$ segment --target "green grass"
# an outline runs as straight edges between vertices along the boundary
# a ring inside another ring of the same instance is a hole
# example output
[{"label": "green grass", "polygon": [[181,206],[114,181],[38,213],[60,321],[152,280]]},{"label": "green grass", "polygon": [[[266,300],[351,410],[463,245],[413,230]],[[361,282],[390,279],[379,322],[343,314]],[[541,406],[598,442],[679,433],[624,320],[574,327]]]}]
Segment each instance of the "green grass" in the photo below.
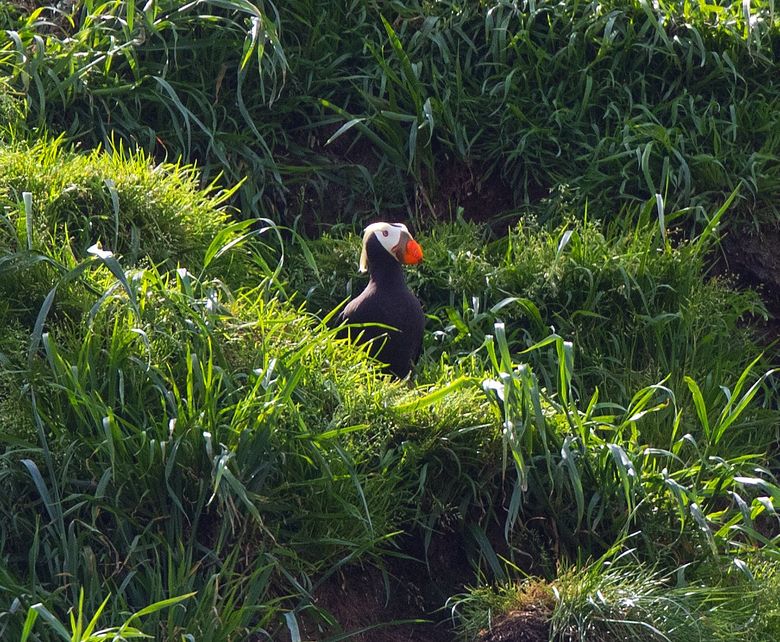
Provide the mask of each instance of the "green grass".
[{"label": "green grass", "polygon": [[[778,96],[774,84],[778,20],[769,3],[470,3],[334,3],[328,12],[304,0],[276,5],[214,0],[189,4],[159,1],[78,3],[68,10],[0,8],[0,238],[0,638],[21,640],[88,639],[142,632],[162,640],[343,639],[350,634],[321,598],[358,566],[373,566],[387,579],[419,557],[419,589],[429,580],[444,598],[414,616],[429,619],[451,594],[458,634],[468,640],[507,612],[533,606],[558,639],[774,639],[778,637],[777,349],[757,340],[752,327],[769,315],[760,295],[711,270],[720,235],[777,224]],[[410,216],[427,260],[407,274],[428,315],[424,351],[412,382],[384,378],[364,350],[337,339],[330,312],[364,285],[356,269],[363,220]],[[469,570],[452,580],[453,561],[439,557],[442,539],[461,551]]]},{"label": "green grass", "polygon": [[362,220],[383,211],[427,217],[432,207],[444,215],[474,195],[468,213],[478,215],[480,195],[490,204],[491,185],[501,184],[512,196],[503,208],[532,203],[543,217],[552,215],[538,200],[566,185],[580,206],[587,201],[599,217],[615,217],[623,204],[661,197],[668,212],[687,207],[691,226],[702,226],[705,214],[737,186],[743,188],[735,214],[739,221],[777,221],[778,162],[777,91],[769,82],[776,56],[777,16],[770,2],[700,4],[677,1],[654,5],[636,1],[599,4],[538,2],[520,7],[509,3],[416,2],[382,7],[362,1],[337,2],[323,15],[318,4],[305,0],[279,4],[213,0],[184,5],[166,0],[145,3],[82,3],[65,13],[43,8],[0,15],[9,35],[0,50],[0,74],[26,101],[29,126],[46,126],[90,146],[118,139],[158,157],[199,162],[207,182],[222,173],[230,186],[244,180],[239,192],[244,215],[264,215],[291,224],[298,216],[327,222]]},{"label": "green grass", "polygon": [[[5,244],[26,242],[34,249],[52,248],[68,242],[76,259],[87,257],[88,248],[96,243],[123,256],[130,265],[142,260],[173,265],[180,261],[194,268],[202,258],[203,250],[229,221],[228,215],[218,207],[229,199],[231,192],[220,192],[216,189],[195,192],[200,177],[191,168],[175,164],[157,165],[145,155],[131,155],[121,146],[106,153],[78,154],[68,149],[61,139],[51,141],[43,139],[33,145],[18,144],[4,146],[1,151],[0,197],[4,208],[9,208],[8,224],[17,230],[17,239],[9,238],[4,228]],[[20,207],[25,191],[33,195],[30,212]]]},{"label": "green grass", "polygon": [[[0,202],[5,212],[0,233],[0,245],[3,255],[0,265],[2,301],[1,306],[9,322],[16,318],[31,326],[52,287],[58,284],[57,313],[75,318],[95,303],[84,294],[89,290],[73,284],[70,278],[61,279],[87,258],[97,259],[100,251],[110,251],[120,256],[124,266],[158,265],[172,268],[182,263],[194,271],[200,270],[207,259],[221,263],[225,278],[229,279],[231,270],[244,276],[254,271],[253,262],[262,263],[261,254],[253,260],[234,252],[226,261],[204,251],[213,241],[225,244],[249,231],[246,226],[228,226],[230,214],[219,207],[231,194],[214,188],[196,192],[197,176],[192,168],[173,164],[155,165],[144,155],[132,155],[120,148],[107,153],[78,154],[66,148],[61,139],[50,141],[44,139],[33,145],[18,143],[0,147]],[[94,282],[91,288],[92,294],[100,290],[100,282]],[[89,272],[78,278],[90,280]]]},{"label": "green grass", "polygon": [[452,600],[452,612],[462,639],[471,640],[481,631],[499,627],[505,614],[512,620],[513,614],[541,614],[542,618],[550,610],[550,640],[590,639],[601,640],[721,640],[768,641],[777,636],[775,599],[771,589],[776,572],[771,570],[760,579],[768,584],[757,584],[736,571],[718,578],[687,578],[689,569],[681,568],[676,575],[645,566],[627,554],[613,550],[603,558],[560,570],[557,578],[548,583],[533,577],[517,583],[476,587]]},{"label": "green grass", "polygon": [[[560,562],[606,551],[625,534],[641,527],[637,551],[650,564],[715,566],[759,545],[774,550],[774,498],[780,496],[769,458],[775,419],[768,363],[741,323],[747,312],[763,310],[757,298],[707,276],[703,257],[713,237],[675,244],[647,221],[628,229],[575,221],[554,229],[528,221],[493,241],[476,225],[439,225],[423,238],[427,262],[409,278],[428,306],[430,330],[415,385],[393,383],[379,375],[365,352],[335,339],[335,330],[304,306],[335,307],[354,269],[356,236],[306,242],[268,225],[230,224],[219,196],[197,191],[193,172],[112,151],[80,156],[53,142],[5,147],[0,157],[6,207],[2,262],[7,292],[2,338],[3,513],[12,517],[3,527],[4,591],[21,605],[6,616],[8,631],[21,631],[25,611],[38,603],[56,619],[78,602],[80,612],[96,613],[110,592],[103,618],[115,627],[149,604],[195,592],[197,599],[149,614],[147,628],[211,639],[237,639],[264,631],[270,636],[330,617],[313,603],[318,587],[349,563],[391,564],[402,534],[419,539],[425,552],[442,527],[454,532],[483,576],[509,581],[531,541],[541,555]],[[529,528],[555,518],[555,528]]]}]

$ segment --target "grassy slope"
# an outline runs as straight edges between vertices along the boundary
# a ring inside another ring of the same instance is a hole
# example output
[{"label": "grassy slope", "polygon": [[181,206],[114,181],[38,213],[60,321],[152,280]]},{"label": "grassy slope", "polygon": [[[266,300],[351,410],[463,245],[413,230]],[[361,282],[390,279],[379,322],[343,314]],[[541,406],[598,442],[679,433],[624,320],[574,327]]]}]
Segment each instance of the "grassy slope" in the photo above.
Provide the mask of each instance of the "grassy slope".
[{"label": "grassy slope", "polygon": [[[324,15],[306,2],[280,6],[278,44],[259,57],[259,73],[238,66],[243,43],[252,65],[258,61],[250,5],[212,5],[214,20],[156,2],[123,23],[125,5],[117,2],[101,23],[84,10],[54,25],[0,13],[20,36],[2,47],[4,81],[29,100],[26,110],[4,93],[0,150],[0,417],[2,421],[0,591],[2,636],[19,637],[26,619],[42,640],[56,637],[56,623],[72,606],[90,616],[111,592],[101,624],[126,622],[132,612],[156,601],[197,592],[134,623],[164,639],[188,633],[200,640],[339,630],[314,599],[355,562],[393,570],[399,545],[422,555],[443,530],[479,571],[459,581],[497,583],[454,598],[460,630],[470,636],[489,622],[486,614],[524,604],[515,564],[542,576],[539,591],[560,595],[553,604],[553,630],[567,636],[583,628],[646,640],[647,629],[759,640],[777,638],[774,426],[778,423],[773,379],[762,375],[777,358],[764,357],[744,324],[764,309],[754,293],[736,292],[728,281],[707,277],[713,235],[668,239],[657,223],[693,203],[686,222],[709,220],[732,186],[742,184],[739,200],[725,216],[751,212],[757,221],[773,221],[775,88],[758,74],[772,68],[775,37],[767,8],[753,5],[756,21],[749,32],[739,11],[631,4],[335,9]],[[184,153],[231,182],[253,169],[240,194],[246,215],[296,202],[306,210],[321,196],[348,220],[430,199],[435,208],[465,195],[445,189],[452,163],[470,167],[462,189],[479,191],[491,176],[512,183],[519,202],[538,189],[570,183],[535,209],[546,222],[526,220],[496,240],[482,226],[433,224],[422,236],[426,263],[409,276],[426,304],[430,333],[414,387],[378,377],[364,354],[334,341],[332,331],[308,310],[328,310],[357,287],[356,236],[327,237],[310,243],[288,232],[253,223],[231,223],[230,193],[197,191],[198,172],[120,151],[81,154],[60,141],[22,142],[38,120],[91,143],[113,132],[158,153]],[[147,34],[106,63],[77,69],[141,31]],[[671,572],[686,564],[687,590],[670,594]],[[22,58],[18,49],[46,34],[39,56]],[[319,145],[345,121],[354,126],[325,150]],[[645,208],[616,207],[613,201],[652,198]],[[592,221],[594,213],[617,221],[610,226]]]},{"label": "grassy slope", "polygon": [[[561,560],[601,554],[633,524],[642,525],[638,559],[673,567],[693,561],[711,570],[750,541],[766,541],[768,506],[754,488],[777,492],[765,463],[776,412],[760,409],[768,399],[756,366],[738,378],[757,350],[737,322],[757,302],[705,277],[698,244],[647,252],[660,241],[654,226],[637,228],[633,240],[579,224],[552,232],[521,226],[499,242],[484,244],[478,226],[443,226],[422,239],[430,260],[412,279],[429,304],[432,331],[415,388],[381,379],[363,354],[335,341],[331,330],[281,293],[302,290],[326,302],[353,270],[356,238],[311,243],[310,264],[289,256],[281,272],[275,267],[282,247],[273,230],[226,223],[212,196],[200,194],[173,168],[154,168],[142,159],[100,153],[87,159],[52,143],[7,146],[1,159],[8,225],[2,246],[6,308],[3,335],[3,513],[13,517],[4,527],[4,593],[29,605],[38,600],[60,614],[84,592],[84,610],[91,614],[110,590],[109,620],[115,624],[150,602],[198,591],[188,607],[150,616],[145,630],[188,632],[202,639],[239,639],[263,628],[272,636],[319,617],[309,598],[336,569],[358,561],[391,566],[392,544],[403,530],[421,540],[445,526],[485,572],[508,581],[513,572],[498,561],[493,546],[521,564],[529,547]],[[147,253],[120,255],[84,249],[99,241],[108,248],[115,226],[77,226],[83,202],[97,203],[94,221],[114,220],[113,200],[104,193],[113,169],[121,230],[149,208],[164,211],[166,202],[187,203],[167,220],[186,239],[152,264]],[[602,350],[671,365],[669,387],[637,389],[654,382],[659,368],[610,368],[595,354],[605,317],[615,326]],[[81,198],[48,198],[42,188],[66,172],[72,185]],[[543,329],[580,316],[598,323],[558,327],[574,346]],[[577,299],[568,280],[590,273],[592,286]],[[217,244],[201,242],[204,220],[213,220]],[[34,191],[30,216],[18,196],[27,186]],[[19,631],[19,615],[6,620],[7,631]],[[507,301],[514,292],[532,294],[529,300]],[[529,523],[556,524],[533,534]],[[731,402],[718,391],[718,384],[730,386]],[[166,189],[135,189],[151,180]],[[517,283],[536,273],[537,283]],[[201,245],[203,259],[188,249]],[[44,153],[50,162],[29,162]],[[208,216],[188,217],[200,207]]]}]

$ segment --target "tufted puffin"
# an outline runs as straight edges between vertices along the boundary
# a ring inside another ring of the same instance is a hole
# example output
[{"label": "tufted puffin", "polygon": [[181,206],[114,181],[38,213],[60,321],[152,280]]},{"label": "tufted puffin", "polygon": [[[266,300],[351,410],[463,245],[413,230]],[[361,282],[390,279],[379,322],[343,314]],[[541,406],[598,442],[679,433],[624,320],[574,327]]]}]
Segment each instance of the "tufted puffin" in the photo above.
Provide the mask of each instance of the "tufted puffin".
[{"label": "tufted puffin", "polygon": [[361,343],[371,341],[370,355],[386,365],[385,370],[399,378],[405,377],[419,357],[425,320],[420,302],[407,287],[401,264],[419,264],[423,257],[421,247],[412,237],[404,224],[379,222],[368,226],[364,232],[359,268],[360,272],[369,272],[370,280],[363,292],[349,303],[337,318],[340,323],[357,324],[381,324],[390,328],[374,327],[370,326],[349,328],[342,336],[355,336]]}]

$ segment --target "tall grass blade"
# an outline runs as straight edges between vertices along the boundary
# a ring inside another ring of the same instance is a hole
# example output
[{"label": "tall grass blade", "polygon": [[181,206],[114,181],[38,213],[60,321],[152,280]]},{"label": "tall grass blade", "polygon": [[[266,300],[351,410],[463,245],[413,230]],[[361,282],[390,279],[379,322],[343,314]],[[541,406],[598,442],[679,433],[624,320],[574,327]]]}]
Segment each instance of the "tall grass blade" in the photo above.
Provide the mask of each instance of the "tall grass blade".
[{"label": "tall grass blade", "polygon": [[72,638],[71,635],[57,618],[41,603],[38,603],[31,606],[30,608],[36,611],[41,618],[46,621],[60,639],[66,642],[71,642]]},{"label": "tall grass blade", "polygon": [[28,251],[32,251],[33,245],[33,227],[34,223],[33,216],[33,208],[32,193],[26,191],[22,193],[25,213],[25,224],[27,247]]}]

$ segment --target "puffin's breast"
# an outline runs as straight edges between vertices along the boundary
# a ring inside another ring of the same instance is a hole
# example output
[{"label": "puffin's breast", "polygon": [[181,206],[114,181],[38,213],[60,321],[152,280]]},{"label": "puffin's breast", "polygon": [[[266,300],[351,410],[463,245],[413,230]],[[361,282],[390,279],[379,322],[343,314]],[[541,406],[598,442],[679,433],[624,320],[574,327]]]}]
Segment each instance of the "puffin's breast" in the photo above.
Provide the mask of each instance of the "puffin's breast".
[{"label": "puffin's breast", "polygon": [[381,290],[370,283],[361,295],[351,302],[342,313],[343,320],[352,324],[377,323],[397,329],[393,331],[383,328],[364,328],[356,329],[351,332],[352,336],[360,335],[362,341],[373,340],[371,352],[374,357],[387,365],[387,370],[399,378],[405,377],[419,356],[425,320],[423,311],[419,301],[407,288],[392,290]]}]

